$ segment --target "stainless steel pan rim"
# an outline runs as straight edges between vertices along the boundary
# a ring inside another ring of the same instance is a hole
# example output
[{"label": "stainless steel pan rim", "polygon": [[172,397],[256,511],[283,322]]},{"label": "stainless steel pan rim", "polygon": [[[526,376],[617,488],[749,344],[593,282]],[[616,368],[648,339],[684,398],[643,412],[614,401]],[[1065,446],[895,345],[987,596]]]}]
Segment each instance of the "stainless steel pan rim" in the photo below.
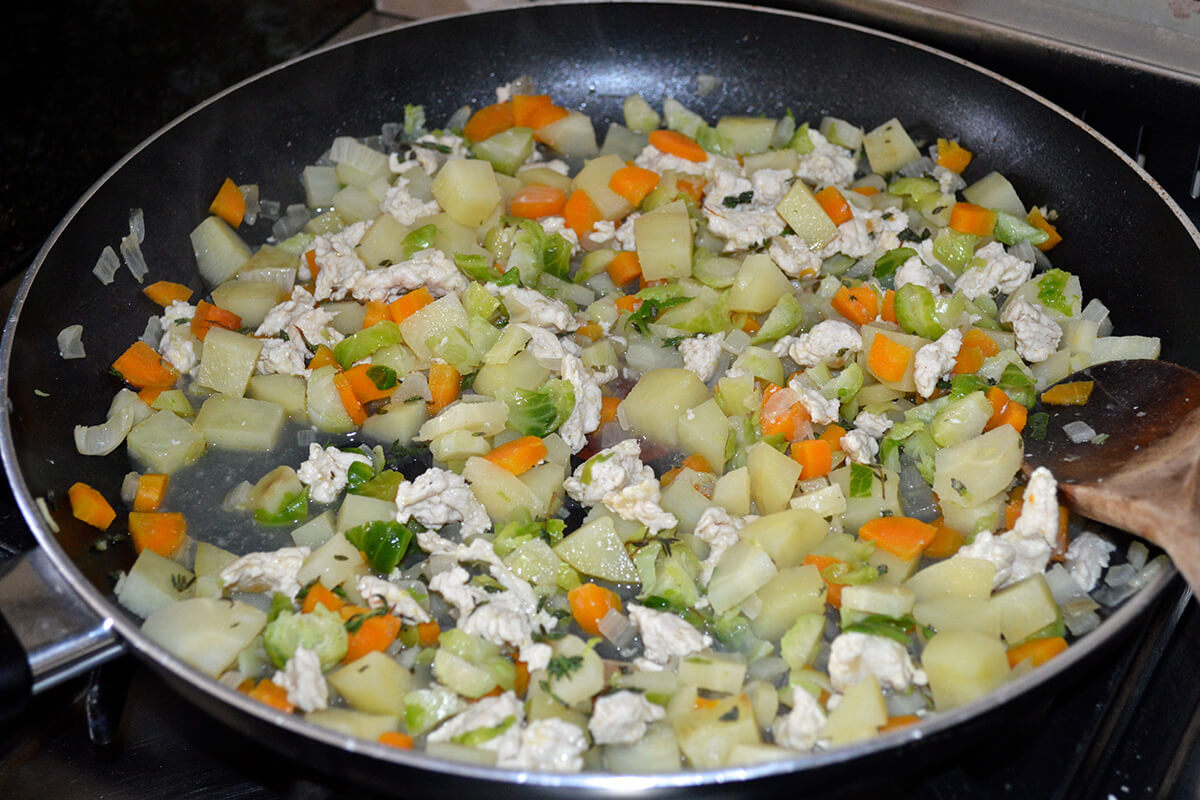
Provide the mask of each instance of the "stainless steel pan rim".
[{"label": "stainless steel pan rim", "polygon": [[[78,595],[97,616],[99,626],[112,630],[160,672],[182,679],[194,689],[215,698],[236,711],[339,750],[358,753],[406,767],[433,770],[450,776],[554,789],[574,789],[606,794],[638,793],[738,782],[841,764],[938,735],[1001,706],[1079,664],[1141,616],[1158,599],[1176,574],[1170,568],[1113,612],[1098,630],[1082,638],[1060,657],[979,700],[953,711],[935,714],[918,723],[858,744],[755,766],[650,775],[622,775],[606,773],[557,774],[514,771],[453,762],[345,736],[265,706],[191,668],[142,635],[138,624],[119,610],[86,579],[60,546],[24,480],[14,447],[8,406],[0,409],[0,454],[17,502],[42,551],[67,587]],[[984,75],[1032,99],[1096,139],[1153,189],[1200,249],[1200,234],[1178,205],[1147,172],[1100,133],[1059,106],[1017,83],[971,62],[922,43],[855,24],[801,13],[708,0],[665,0],[681,6],[733,9],[751,14],[787,17],[848,29],[924,51]],[[338,45],[295,58],[249,78],[203,102],[155,132],[105,173],[78,201],[50,235],[21,284],[0,345],[0,389],[7,398],[11,355],[18,317],[43,262],[61,234],[104,183],[147,146],[193,114],[266,75],[334,49],[353,46],[357,41],[390,35],[391,29],[365,34]],[[662,5],[654,0],[568,1],[538,5]],[[396,27],[412,28],[460,17],[479,16],[480,11],[429,18]],[[519,7],[481,13],[486,14],[523,13]]]}]

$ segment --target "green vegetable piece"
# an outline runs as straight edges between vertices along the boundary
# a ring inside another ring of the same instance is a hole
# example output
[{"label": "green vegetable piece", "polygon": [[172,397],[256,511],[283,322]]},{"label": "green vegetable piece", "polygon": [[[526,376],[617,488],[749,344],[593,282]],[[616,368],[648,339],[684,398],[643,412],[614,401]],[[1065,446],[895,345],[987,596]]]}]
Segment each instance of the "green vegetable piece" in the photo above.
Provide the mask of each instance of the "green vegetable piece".
[{"label": "green vegetable piece", "polygon": [[894,301],[895,314],[901,328],[907,332],[933,340],[941,336],[945,331],[937,319],[934,297],[928,288],[914,283],[908,283],[897,290]]},{"label": "green vegetable piece", "polygon": [[554,431],[571,415],[575,402],[574,389],[568,381],[561,379],[550,379],[535,391],[516,389],[506,395],[504,399],[509,411],[508,426],[522,434],[543,437]]},{"label": "green vegetable piece", "polygon": [[1027,374],[1015,363],[1009,363],[1002,374],[998,383],[999,387],[1004,390],[1011,400],[1019,402],[1030,409],[1036,401],[1036,384],[1033,378]]},{"label": "green vegetable piece", "polygon": [[411,258],[414,253],[433,247],[436,241],[438,231],[437,226],[431,223],[411,231],[402,242],[402,256],[404,260]]},{"label": "green vegetable piece", "polygon": [[374,477],[374,470],[368,465],[361,462],[355,462],[347,469],[347,491],[358,493],[354,491]]},{"label": "green vegetable piece", "polygon": [[1044,440],[1048,429],[1049,415],[1047,412],[1037,412],[1028,416],[1024,434],[1032,439],[1040,441]]},{"label": "green vegetable piece", "polygon": [[873,470],[867,465],[852,463],[850,467],[849,494],[850,498],[863,498],[871,496],[873,484],[876,476]]},{"label": "green vegetable piece", "polygon": [[375,387],[380,390],[385,390],[393,388],[398,385],[398,380],[396,371],[390,367],[382,365],[371,365],[366,371],[366,375],[372,382]]},{"label": "green vegetable piece", "polygon": [[1037,297],[1038,301],[1047,308],[1055,310],[1067,316],[1073,315],[1072,302],[1075,298],[1067,296],[1065,290],[1071,275],[1063,270],[1059,269],[1053,269],[1048,271],[1039,279]]},{"label": "green vegetable piece", "polygon": [[337,343],[334,348],[334,356],[343,369],[347,368],[385,347],[402,342],[402,336],[399,326],[391,320],[385,320],[354,334]]},{"label": "green vegetable piece", "polygon": [[1007,245],[1014,245],[1024,241],[1027,241],[1034,245],[1042,244],[1050,238],[1048,233],[1032,225],[1025,220],[1003,211],[997,210],[993,235],[995,239]]},{"label": "green vegetable piece", "polygon": [[267,525],[296,525],[308,518],[308,506],[309,488],[306,487],[298,493],[287,495],[280,507],[273,513],[265,509],[255,509],[254,515],[257,522]]},{"label": "green vegetable piece", "polygon": [[274,592],[271,599],[271,604],[268,611],[268,622],[272,621],[285,611],[291,613],[295,610],[292,600],[286,595],[279,592]]},{"label": "green vegetable piece", "polygon": [[811,139],[809,126],[806,121],[798,127],[788,143],[787,147],[796,151],[801,154],[808,154],[816,148]]},{"label": "green vegetable piece", "polygon": [[638,330],[644,336],[650,336],[649,324],[655,321],[663,310],[685,303],[690,302],[691,298],[677,296],[647,299],[630,314],[628,323]]},{"label": "green vegetable piece", "polygon": [[512,176],[516,171],[530,156],[534,148],[533,137],[533,130],[527,127],[514,127],[505,130],[473,145],[472,150],[474,156],[491,163],[496,172]]},{"label": "green vegetable piece", "polygon": [[501,722],[494,726],[478,728],[453,737],[452,742],[472,747],[477,747],[499,736],[509,729],[515,722],[515,716],[510,715]]},{"label": "green vegetable piece", "polygon": [[932,179],[921,177],[899,177],[886,188],[889,195],[901,197],[911,197],[914,201],[940,190],[938,183]]},{"label": "green vegetable piece", "polygon": [[468,254],[458,253],[454,255],[454,263],[466,276],[476,281],[492,282],[501,279],[502,272],[490,264],[486,256],[482,254]]},{"label": "green vegetable piece", "polygon": [[739,652],[749,652],[759,641],[752,632],[749,621],[744,614],[736,609],[731,609],[715,620],[713,629],[718,641],[728,649]]},{"label": "green vegetable piece", "polygon": [[388,501],[394,501],[399,484],[404,481],[404,475],[394,470],[384,470],[379,474],[351,489],[350,493]]},{"label": "green vegetable piece", "polygon": [[786,335],[799,326],[804,321],[804,313],[803,308],[797,298],[793,294],[789,293],[782,296],[768,315],[761,328],[751,340],[751,344],[755,345],[765,342],[775,341]]},{"label": "green vegetable piece", "polygon": [[348,636],[340,616],[320,604],[311,613],[296,614],[285,610],[266,626],[263,633],[263,645],[271,663],[281,670],[299,647],[315,652],[319,659],[323,670],[328,670],[341,661],[346,654],[348,646]]},{"label": "green vegetable piece", "polygon": [[845,562],[839,562],[830,565],[821,570],[822,578],[829,582],[845,585],[860,585],[875,581],[879,576],[876,567],[866,564],[855,565]]},{"label": "green vegetable piece", "polygon": [[366,555],[368,563],[375,572],[386,576],[400,564],[412,540],[412,531],[404,524],[394,521],[373,521],[347,530],[345,534],[347,540]]},{"label": "green vegetable piece", "polygon": [[890,638],[906,646],[910,643],[909,631],[915,630],[915,620],[910,616],[898,619],[883,615],[871,615],[851,624],[843,627],[843,632],[854,632]]},{"label": "green vegetable piece", "polygon": [[917,252],[913,248],[901,247],[886,252],[876,261],[873,274],[878,279],[882,281],[891,281],[894,277],[895,271],[910,258],[917,256]]},{"label": "green vegetable piece", "polygon": [[412,140],[427,132],[425,127],[426,123],[426,118],[424,107],[420,105],[406,104],[404,110],[403,137],[407,140]]},{"label": "green vegetable piece", "polygon": [[552,678],[563,679],[581,668],[583,663],[583,658],[581,655],[571,656],[557,655],[552,658],[547,666],[547,672]]},{"label": "green vegetable piece", "polygon": [[846,402],[853,398],[863,386],[864,380],[864,374],[857,362],[851,361],[837,376],[821,387],[822,395],[830,399],[836,399],[840,402]]},{"label": "green vegetable piece", "polygon": [[985,381],[977,376],[972,374],[956,375],[951,381],[950,396],[952,400],[960,398],[977,391],[985,391],[989,388],[989,384]]},{"label": "green vegetable piece", "polygon": [[979,241],[979,237],[969,233],[961,233],[949,228],[944,228],[935,239],[932,248],[933,255],[942,263],[956,273],[961,273],[973,256],[975,248]]}]

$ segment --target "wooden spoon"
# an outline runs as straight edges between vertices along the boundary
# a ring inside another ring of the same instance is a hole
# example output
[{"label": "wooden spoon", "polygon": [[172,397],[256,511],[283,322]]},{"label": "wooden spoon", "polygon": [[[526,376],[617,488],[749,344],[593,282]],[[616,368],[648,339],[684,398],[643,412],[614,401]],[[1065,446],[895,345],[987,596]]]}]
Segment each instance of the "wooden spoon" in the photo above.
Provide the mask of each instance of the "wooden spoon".
[{"label": "wooden spoon", "polygon": [[[1200,598],[1200,374],[1177,365],[1155,360],[1128,360],[1103,363],[1072,374],[1063,381],[1095,381],[1088,402],[1082,406],[1046,405],[1039,401],[1031,413],[1045,412],[1050,416],[1044,440],[1025,434],[1025,474],[1040,466],[1047,466],[1058,480],[1059,491],[1067,504],[1082,515],[1130,532],[1163,548]],[[1096,433],[1108,436],[1102,443],[1071,443],[1062,426],[1076,419],[1086,422]]]}]

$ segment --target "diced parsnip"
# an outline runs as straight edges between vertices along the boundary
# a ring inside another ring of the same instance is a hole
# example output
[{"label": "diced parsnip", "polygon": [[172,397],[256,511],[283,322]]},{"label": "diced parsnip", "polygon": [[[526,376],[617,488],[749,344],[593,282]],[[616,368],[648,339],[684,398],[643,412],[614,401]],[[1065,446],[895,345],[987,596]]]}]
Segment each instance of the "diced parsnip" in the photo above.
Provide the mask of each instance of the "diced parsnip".
[{"label": "diced parsnip", "polygon": [[680,683],[696,686],[700,689],[729,694],[741,692],[747,667],[743,656],[731,653],[719,653],[707,651],[680,659],[678,670]]},{"label": "diced parsnip", "polygon": [[[138,557],[123,580],[119,582],[116,592],[118,602],[133,613],[144,618],[163,608],[190,597],[190,589],[193,573],[176,562],[146,548]],[[181,592],[179,586],[189,586]]]},{"label": "diced parsnip", "polygon": [[373,742],[378,740],[381,735],[387,732],[400,730],[401,725],[398,717],[390,715],[370,714],[349,709],[337,708],[329,708],[304,714],[306,721],[341,734]]},{"label": "diced parsnip", "polygon": [[1020,434],[1009,425],[1002,425],[977,437],[937,451],[935,458],[935,476],[933,488],[943,505],[950,503],[966,507],[977,505],[1007,488],[1022,463],[1023,449]]},{"label": "diced parsnip", "polygon": [[821,732],[821,738],[827,738],[835,746],[862,740],[874,736],[882,725],[886,724],[888,717],[887,706],[875,676],[868,676],[844,692],[841,700],[829,714]]},{"label": "diced parsnip", "polygon": [[729,427],[727,418],[714,399],[710,399],[686,411],[679,417],[677,439],[681,448],[686,452],[701,455],[719,476],[723,471]]},{"label": "diced parsnip", "polygon": [[205,452],[205,437],[185,420],[170,411],[157,412],[133,428],[125,439],[129,454],[135,462],[144,466],[151,472],[170,474],[179,468],[195,461]]},{"label": "diced parsnip", "polygon": [[265,613],[243,602],[209,598],[191,598],[167,606],[148,617],[142,625],[142,631],[149,638],[186,663],[213,677],[217,677],[235,662],[240,652],[250,645],[266,625],[267,618]]},{"label": "diced parsnip", "polygon": [[727,550],[716,567],[708,587],[708,597],[715,613],[719,615],[736,606],[767,584],[776,574],[778,570],[768,554],[756,545],[746,541],[740,541]]},{"label": "diced parsnip", "polygon": [[829,525],[823,518],[810,511],[791,508],[765,515],[745,526],[740,533],[740,539],[755,543],[767,553],[781,570],[801,563],[803,559],[829,532]]},{"label": "diced parsnip", "polygon": [[233,277],[251,256],[250,249],[235,231],[219,217],[209,216],[193,229],[190,234],[191,243],[200,274],[209,285],[216,286]]},{"label": "diced parsnip", "polygon": [[847,508],[843,515],[843,525],[846,532],[856,533],[863,523],[886,514],[901,515],[899,500],[899,477],[897,473],[885,467],[878,470],[885,478],[881,482],[877,475],[872,478],[870,495],[862,497],[852,497],[850,490],[850,479],[851,467],[847,466],[833,470],[830,476],[831,480],[839,486],[846,499]]},{"label": "diced parsnip", "polygon": [[842,619],[848,621],[852,618],[874,615],[882,615],[895,618],[902,618],[912,611],[916,595],[910,588],[900,586],[884,585],[875,582],[867,584],[844,586],[842,590]]},{"label": "diced parsnip", "polygon": [[962,194],[967,201],[984,207],[1007,212],[1023,219],[1027,213],[1025,207],[1011,183],[1002,175],[996,172],[992,172],[963,189]]},{"label": "diced parsnip", "polygon": [[622,219],[635,209],[624,197],[609,189],[609,183],[613,174],[625,166],[625,162],[619,155],[611,154],[590,160],[574,178],[573,189],[584,191],[593,202],[603,218],[609,220]]},{"label": "diced parsnip", "polygon": [[618,418],[622,426],[634,433],[646,436],[654,441],[669,447],[678,447],[678,421],[686,410],[696,407],[710,398],[709,390],[693,372],[682,368],[667,368],[652,371],[643,375],[618,408]]},{"label": "diced parsnip", "polygon": [[932,599],[946,595],[957,597],[985,600],[990,597],[994,579],[995,565],[988,560],[961,556],[957,556],[933,564],[919,571],[903,584],[913,591],[918,602]]},{"label": "diced parsnip", "polygon": [[456,294],[450,293],[425,306],[408,317],[399,326],[404,342],[417,357],[425,361],[432,361],[433,355],[428,345],[430,341],[437,342],[454,332],[467,330],[469,325],[467,314]]},{"label": "diced parsnip", "polygon": [[724,474],[716,482],[713,489],[712,500],[713,504],[721,506],[727,510],[730,514],[745,515],[750,513],[750,475],[747,467],[740,467]]},{"label": "diced parsnip", "polygon": [[751,623],[751,628],[755,635],[762,639],[777,640],[788,630],[801,615],[822,613],[824,609],[826,586],[817,568],[813,564],[783,568],[765,585],[756,592],[763,606]]},{"label": "diced parsnip", "polygon": [[254,375],[248,383],[246,395],[252,399],[274,403],[282,408],[287,416],[298,421],[307,421],[306,398],[306,383],[303,377],[285,374]]},{"label": "diced parsnip", "polygon": [[244,395],[251,376],[254,372],[263,345],[263,341],[239,333],[214,326],[208,332],[205,340],[196,381],[198,385],[219,392],[237,397]]},{"label": "diced parsnip", "polygon": [[336,532],[334,522],[335,517],[332,510],[326,510],[293,530],[291,534],[294,543],[298,546],[306,546],[313,550],[318,549],[331,539]]},{"label": "diced parsnip", "polygon": [[592,120],[587,114],[572,110],[567,116],[538,129],[537,134],[540,140],[559,153],[566,156],[584,158],[592,157],[599,152]]},{"label": "diced parsnip", "polygon": [[333,380],[337,370],[333,365],[326,365],[312,371],[307,381],[306,408],[308,419],[320,430],[332,433],[343,433],[353,431],[356,427],[345,408]]},{"label": "diced parsnip", "polygon": [[791,508],[809,510],[822,517],[830,517],[844,513],[847,508],[847,503],[840,484],[832,484],[823,488],[807,492],[793,498],[788,502]]},{"label": "diced parsnip", "polygon": [[486,161],[475,159],[456,159],[446,162],[438,172],[433,181],[432,188],[433,196],[454,222],[471,227],[478,227],[486,221],[500,204],[501,196],[492,165]]},{"label": "diced parsnip", "polygon": [[1007,492],[1003,490],[995,495],[970,508],[963,508],[954,503],[941,503],[945,523],[948,527],[968,535],[985,530],[994,532],[1004,525],[1004,508],[1007,501]]},{"label": "diced parsnip", "polygon": [[[866,325],[861,328],[863,348],[859,358],[859,364],[867,373],[884,385],[892,389],[908,393],[915,392],[916,388],[914,376],[915,354],[922,346],[929,343],[928,339],[873,325]],[[870,368],[868,357],[876,335],[886,335],[888,339],[911,349],[914,355],[909,361],[904,375],[897,381],[882,381]]]},{"label": "diced parsnip", "polygon": [[387,444],[398,443],[405,446],[411,442],[420,428],[428,418],[427,404],[419,399],[414,401],[390,403],[368,418],[364,423],[361,430],[363,437],[371,441]]},{"label": "diced parsnip", "polygon": [[993,595],[990,601],[993,611],[997,615],[1004,639],[1011,645],[1019,643],[1034,633],[1058,620],[1059,611],[1045,577],[1041,574],[1035,574],[1017,583],[1000,590]]},{"label": "diced parsnip", "polygon": [[577,636],[569,635],[559,640],[554,646],[556,656],[562,656],[569,659],[581,658],[580,666],[564,675],[549,677],[550,693],[570,707],[582,710],[590,708],[592,697],[605,687],[604,666],[602,661],[592,648]]},{"label": "diced parsnip", "polygon": [[614,527],[612,520],[607,517],[599,517],[576,530],[554,546],[554,552],[565,562],[582,573],[617,583],[637,583],[639,579],[637,571]]},{"label": "diced parsnip", "polygon": [[499,400],[485,399],[477,402],[458,401],[449,406],[440,413],[422,425],[415,438],[419,441],[429,441],[450,432],[459,430],[493,436],[503,431],[507,420],[508,411],[505,403]]},{"label": "diced parsnip", "polygon": [[751,481],[751,495],[760,513],[769,514],[787,509],[801,471],[800,465],[765,442],[759,442],[751,446],[747,454],[747,465]]},{"label": "diced parsnip", "polygon": [[898,585],[909,578],[913,573],[921,560],[921,555],[909,560],[905,560],[881,548],[876,548],[868,558],[868,564],[877,567],[880,572],[879,583],[887,585]]},{"label": "diced parsnip", "polygon": [[365,655],[331,673],[326,680],[355,710],[375,714],[385,714],[397,717],[402,716],[404,711],[404,698],[412,686],[412,674],[389,656],[377,651]]},{"label": "diced parsnip", "polygon": [[238,278],[227,281],[214,288],[212,292],[214,304],[239,316],[244,327],[256,327],[261,324],[268,312],[286,296],[282,287],[278,283]]},{"label": "diced parsnip", "polygon": [[945,594],[926,599],[916,603],[911,611],[915,620],[922,625],[931,627],[938,632],[957,630],[967,630],[986,635],[994,639],[1000,637],[1000,620],[989,600],[977,598]]},{"label": "diced parsnip", "polygon": [[820,611],[805,613],[798,615],[780,639],[780,655],[792,670],[800,670],[812,663],[817,656],[824,634],[826,619],[822,606]]},{"label": "diced parsnip", "polygon": [[692,251],[693,243],[691,223],[683,200],[676,200],[639,217],[634,222],[636,248],[643,276],[647,280],[653,280],[688,277],[692,271]]},{"label": "diced parsnip", "polygon": [[793,231],[805,241],[811,250],[818,250],[824,247],[838,235],[838,228],[813,195],[811,191],[803,181],[797,179],[776,207],[777,213],[786,221]]},{"label": "diced parsnip", "polygon": [[919,151],[898,119],[892,118],[863,136],[862,143],[873,172],[881,174],[888,174],[921,157]]},{"label": "diced parsnip", "polygon": [[382,214],[375,219],[367,230],[356,249],[356,254],[371,269],[402,262],[404,254],[404,240],[410,230],[389,214]]},{"label": "diced parsnip", "polygon": [[766,253],[746,255],[729,291],[728,300],[728,309],[738,312],[763,313],[772,309],[781,297],[791,291],[791,286],[787,277]]},{"label": "diced parsnip", "polygon": [[396,506],[394,502],[364,495],[347,494],[341,504],[337,512],[335,530],[342,533],[363,524],[374,521],[387,521],[396,519]]},{"label": "diced parsnip", "polygon": [[228,449],[267,451],[275,446],[283,426],[285,415],[282,407],[272,402],[241,397],[217,394],[205,401],[196,418],[194,428],[203,435],[208,443]]},{"label": "diced parsnip", "polygon": [[520,475],[519,479],[532,491],[537,500],[537,507],[545,509],[544,513],[553,514],[560,508],[565,492],[562,487],[562,482],[567,477],[568,471],[561,463],[543,463],[528,470]]},{"label": "diced parsnip", "polygon": [[731,752],[737,744],[756,745],[761,743],[752,707],[745,695],[719,700],[712,708],[697,709],[684,714],[672,722],[681,749],[692,766],[698,769],[710,769],[725,765]]},{"label": "diced parsnip", "polygon": [[677,531],[690,533],[694,530],[700,516],[714,504],[694,487],[693,482],[698,473],[685,469],[663,490],[660,505],[665,510],[674,515],[678,521]]},{"label": "diced parsnip", "polygon": [[512,519],[519,509],[525,509],[537,516],[543,513],[537,497],[531,489],[512,473],[481,457],[470,457],[465,463],[461,476],[470,484],[473,493],[487,511],[494,525],[499,526]]},{"label": "diced parsnip", "polygon": [[1005,648],[1000,639],[969,630],[950,630],[939,633],[931,639],[922,652],[922,665],[928,678],[936,710],[942,711],[961,706],[986,695],[1006,682],[1010,671]]},{"label": "diced parsnip", "polygon": [[731,144],[733,152],[740,155],[763,153],[768,149],[775,132],[776,120],[763,117],[735,116],[723,116],[717,121],[716,130],[718,135],[726,137]]},{"label": "diced parsnip", "polygon": [[363,561],[361,553],[341,533],[337,533],[308,557],[298,572],[297,579],[301,585],[307,585],[318,578],[326,588],[337,586],[347,579]]},{"label": "diced parsnip", "polygon": [[648,726],[646,734],[634,744],[604,745],[604,762],[607,769],[617,774],[643,774],[678,771],[680,767],[681,754],[673,728],[664,721]]}]

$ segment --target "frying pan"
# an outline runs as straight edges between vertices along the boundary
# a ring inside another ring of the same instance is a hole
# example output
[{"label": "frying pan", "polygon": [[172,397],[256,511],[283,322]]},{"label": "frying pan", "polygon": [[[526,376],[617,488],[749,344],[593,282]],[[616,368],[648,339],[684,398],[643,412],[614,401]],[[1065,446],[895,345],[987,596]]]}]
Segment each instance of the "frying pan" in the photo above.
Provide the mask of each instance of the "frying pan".
[{"label": "frying pan", "polygon": [[[81,479],[113,498],[130,464],[120,451],[106,458],[82,457],[73,449],[72,427],[102,421],[117,383],[106,368],[139,334],[151,309],[126,272],[106,288],[89,273],[101,248],[125,235],[130,207],[144,208],[147,234],[143,249],[154,278],[182,282],[203,293],[186,235],[204,215],[213,189],[224,175],[259,183],[262,195],[291,203],[303,199],[296,175],[339,135],[367,136],[401,117],[404,103],[424,103],[431,122],[445,119],[462,103],[488,104],[495,86],[525,73],[560,103],[588,112],[598,124],[621,119],[621,99],[639,91],[657,106],[670,95],[711,119],[734,112],[778,116],[790,108],[801,121],[832,114],[872,127],[897,115],[914,135],[950,134],[978,153],[969,181],[995,167],[1011,179],[1021,196],[1059,208],[1067,238],[1054,252],[1055,264],[1082,275],[1086,291],[1109,302],[1117,331],[1161,335],[1164,358],[1200,368],[1200,235],[1152,179],[1096,132],[1038,96],[959,59],[896,37],[809,16],[721,4],[601,3],[541,5],[437,19],[369,36],[290,62],[233,87],[173,122],[123,159],[86,194],[52,234],[23,283],[4,333],[0,379],[9,403],[0,413],[4,465],[19,506],[39,542],[0,582],[0,605],[14,630],[0,632],[0,652],[19,644],[30,649],[30,660],[7,663],[7,697],[50,684],[124,650],[130,651],[188,699],[227,723],[307,764],[380,790],[464,791],[469,783],[503,795],[635,792],[648,795],[728,792],[730,781],[755,781],[755,788],[812,788],[924,765],[1002,721],[1021,726],[1068,677],[1121,643],[1163,592],[1172,576],[1162,575],[1062,656],[981,701],[858,745],[762,766],[650,776],[532,774],[451,763],[346,737],[270,709],[197,673],[142,636],[137,622],[112,602],[109,571],[130,566],[133,553],[115,546],[101,554],[90,547],[95,533],[72,519],[64,501],[65,487]],[[64,361],[55,353],[58,330],[82,323],[88,359]],[[703,72],[721,78],[719,90],[699,97],[696,77]],[[265,533],[245,550],[279,546],[277,535]],[[38,509],[43,497],[60,532],[56,533]]]}]

